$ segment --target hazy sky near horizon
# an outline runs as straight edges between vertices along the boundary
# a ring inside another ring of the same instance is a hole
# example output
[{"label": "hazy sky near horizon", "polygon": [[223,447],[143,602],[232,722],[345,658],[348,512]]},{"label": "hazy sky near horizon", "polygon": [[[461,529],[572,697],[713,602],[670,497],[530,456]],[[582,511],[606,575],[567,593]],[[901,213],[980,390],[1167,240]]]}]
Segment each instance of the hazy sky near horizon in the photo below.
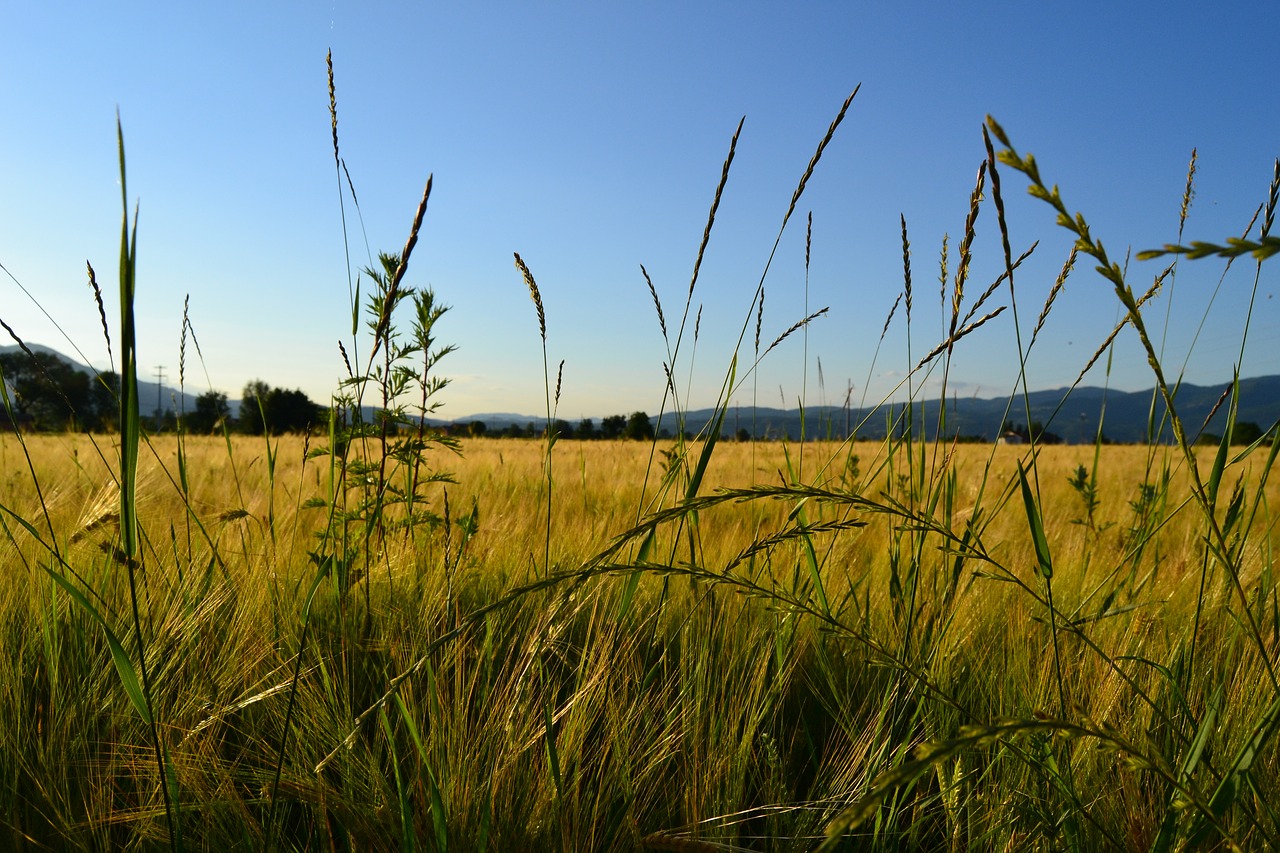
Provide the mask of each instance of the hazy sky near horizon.
[{"label": "hazy sky near horizon", "polygon": [[[714,403],[743,330],[734,403],[770,405],[872,403],[893,392],[915,361],[941,340],[969,197],[983,152],[981,121],[991,113],[1116,257],[1175,241],[1191,148],[1198,148],[1198,174],[1184,241],[1240,235],[1266,194],[1280,146],[1280,121],[1268,83],[1280,10],[1267,4],[1137,3],[944,3],[359,3],[323,2],[184,4],[12,4],[0,32],[0,264],[0,317],[25,339],[107,366],[107,351],[83,267],[90,260],[109,299],[115,299],[121,205],[116,158],[116,109],[124,125],[130,204],[139,203],[138,348],[148,381],[159,365],[176,386],[184,297],[203,359],[187,344],[183,381],[191,394],[213,387],[234,397],[254,377],[328,401],[344,371],[337,341],[352,347],[349,280],[379,252],[400,250],[429,173],[435,184],[406,280],[451,306],[436,334],[459,349],[442,362],[444,418],[498,410],[537,414],[545,408],[542,352],[534,308],[511,255],[519,251],[536,277],[545,303],[551,380],[564,360],[559,416],[569,419],[660,408],[667,352],[640,265],[650,272],[674,338],[712,198],[735,126],[746,119],[695,292],[674,376],[688,406]],[[1257,265],[1185,261],[1147,313],[1170,373],[1203,385],[1227,382],[1238,361]],[[1026,360],[1031,389],[1069,385],[1121,316],[1109,285],[1081,259]],[[1014,254],[1041,242],[1014,279],[1024,346],[1071,245],[1047,206],[1025,196],[1026,180],[1001,168]],[[947,379],[950,395],[1008,395],[1019,377],[1014,311],[1007,311],[958,345]],[[755,373],[755,294],[793,190],[842,101],[862,87],[807,186],[766,276],[761,349],[808,312],[831,310],[771,352]],[[1279,260],[1262,266],[1241,375],[1280,373]],[[1151,386],[1151,373],[1130,329],[1084,381],[1131,390]],[[977,223],[966,304],[1002,271],[1002,253],[989,186]],[[331,137],[324,54],[333,49],[341,151],[359,199],[359,214],[347,196],[348,267]],[[901,306],[881,343],[881,330],[904,281],[899,216],[908,222],[914,295],[909,338]],[[1130,262],[1133,289],[1144,291],[1166,262]],[[950,277],[942,295],[938,254],[950,234]],[[941,369],[911,381],[937,393]],[[806,284],[806,219],[812,212],[812,244]],[[1002,287],[987,307],[1012,304]]]}]

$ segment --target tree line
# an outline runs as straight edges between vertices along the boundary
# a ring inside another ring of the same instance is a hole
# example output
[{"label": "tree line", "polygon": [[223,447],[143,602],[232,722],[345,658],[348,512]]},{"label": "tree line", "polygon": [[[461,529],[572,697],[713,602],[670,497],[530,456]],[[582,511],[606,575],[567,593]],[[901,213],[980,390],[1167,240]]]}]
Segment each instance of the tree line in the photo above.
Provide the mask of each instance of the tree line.
[{"label": "tree line", "polygon": [[[0,353],[0,376],[3,380],[4,401],[0,408],[0,425],[32,431],[76,431],[99,432],[115,430],[118,422],[120,378],[113,370],[94,374],[50,352],[34,351]],[[226,430],[250,434],[304,432],[327,424],[328,408],[312,402],[303,391],[273,387],[257,378],[244,386],[238,418],[232,418],[227,394],[211,390],[197,396],[193,411],[175,413],[171,408],[140,413],[147,427],[158,432],[180,427],[188,432],[204,434]]]},{"label": "tree line", "polygon": [[220,431],[224,427],[230,431],[253,435],[309,432],[327,423],[328,409],[310,400],[303,391],[273,387],[258,378],[246,384],[242,392],[238,417],[232,419],[227,395],[218,391],[207,391],[197,397],[194,410],[184,415],[184,425],[188,431],[202,434]]},{"label": "tree line", "polygon": [[[117,427],[120,378],[113,370],[94,374],[48,352],[14,352],[0,354],[0,368],[8,398],[8,407],[0,407],[0,423],[33,431],[110,431]],[[327,424],[328,409],[310,400],[302,390],[274,387],[257,378],[243,386],[238,416],[233,418],[227,394],[212,389],[197,396],[193,410],[175,413],[172,409],[142,413],[146,426],[156,432],[181,428],[192,434],[207,434],[224,430],[246,434],[304,432]],[[558,439],[614,439],[653,440],[657,433],[649,415],[639,410],[628,415],[617,414],[603,418],[598,425],[589,417],[574,423],[558,419],[551,422]],[[513,425],[490,433],[483,421],[474,421],[464,427],[471,436],[540,437],[546,430],[533,424]]]},{"label": "tree line", "polygon": [[[557,439],[582,440],[629,440],[650,441],[655,438],[666,439],[673,437],[669,429],[656,430],[650,416],[641,410],[627,415],[616,414],[603,418],[598,426],[592,418],[584,418],[574,423],[560,419],[552,420],[552,430]],[[523,425],[512,423],[499,430],[490,430],[485,422],[476,420],[463,424],[454,424],[453,430],[463,430],[472,437],[489,436],[512,438],[537,438],[546,436],[546,430],[530,422]],[[747,429],[739,429],[734,437],[737,441],[749,441],[751,437]],[[686,439],[692,437],[686,432]]]},{"label": "tree line", "polygon": [[5,405],[0,406],[0,422],[20,426],[28,430],[57,431],[69,430],[102,431],[117,421],[119,378],[112,370],[96,376],[78,369],[70,363],[54,354],[45,352],[10,352],[0,354],[0,373],[3,377]]},{"label": "tree line", "polygon": [[[0,427],[39,431],[78,431],[99,432],[115,430],[118,419],[119,377],[113,370],[95,374],[47,351],[16,352],[0,353],[0,369],[5,399],[0,407]],[[193,410],[177,413],[171,409],[142,414],[145,425],[154,432],[181,429],[194,434],[206,434],[223,431],[256,435],[304,432],[325,426],[329,409],[310,400],[302,390],[273,387],[258,378],[244,385],[238,417],[232,417],[227,394],[212,389],[197,396]],[[672,437],[668,429],[656,430],[648,413],[639,410],[628,415],[616,414],[603,418],[598,425],[589,417],[573,422],[555,418],[551,426],[557,439],[592,440],[625,439],[647,441]],[[535,438],[546,436],[545,427],[531,423],[510,425],[491,432],[482,420],[452,426],[472,436]],[[1058,444],[1063,440],[1036,421],[1028,426],[1006,421],[1000,433],[1040,444]],[[1255,422],[1239,421],[1232,432],[1232,444],[1248,444],[1264,437],[1264,432]],[[1197,443],[1217,445],[1221,436],[1204,432],[1195,439]],[[740,428],[732,438],[743,442],[752,439],[749,431]]]},{"label": "tree line", "polygon": [[[618,439],[651,440],[655,437],[655,429],[648,414],[640,410],[629,415],[614,415],[603,418],[598,427],[592,418],[581,419],[575,424],[562,419],[555,419],[551,423],[553,433],[559,439],[593,440],[598,439]],[[524,425],[513,423],[500,430],[490,431],[486,423],[478,420],[463,424],[455,424],[454,429],[464,429],[471,437],[489,436],[519,438],[545,437],[547,431],[531,422]]]}]

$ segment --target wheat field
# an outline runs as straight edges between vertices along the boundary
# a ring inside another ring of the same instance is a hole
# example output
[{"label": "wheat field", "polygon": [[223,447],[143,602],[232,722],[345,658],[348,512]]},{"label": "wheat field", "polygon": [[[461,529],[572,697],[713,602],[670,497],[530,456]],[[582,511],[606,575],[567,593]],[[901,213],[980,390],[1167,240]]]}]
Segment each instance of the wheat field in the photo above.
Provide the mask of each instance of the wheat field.
[{"label": "wheat field", "polygon": [[[183,837],[239,847],[570,849],[813,849],[857,806],[874,815],[831,837],[852,848],[1020,849],[1061,843],[1065,835],[1128,850],[1151,845],[1187,795],[1222,774],[1272,711],[1262,652],[1274,650],[1279,627],[1271,565],[1273,491],[1256,453],[1231,468],[1254,511],[1237,531],[1241,585],[1262,635],[1252,644],[1232,583],[1210,564],[1175,448],[1103,447],[1092,515],[1071,480],[1094,448],[1042,447],[1035,456],[1058,620],[1056,649],[1017,472],[1027,447],[810,443],[801,480],[795,444],[719,444],[707,467],[698,514],[670,513],[672,475],[699,445],[564,441],[554,445],[550,564],[542,564],[547,482],[545,442],[474,438],[436,460],[458,483],[435,485],[432,505],[474,521],[387,534],[351,571],[341,594],[322,584],[308,603],[325,513],[308,502],[325,494],[331,457],[306,455],[315,439],[185,438],[183,493],[176,437],[154,437],[140,452],[137,505],[147,594],[142,615],[154,695]],[[0,503],[31,521],[40,541],[7,518],[0,614],[11,653],[5,658],[4,813],[14,846],[146,847],[165,838],[156,767],[97,625],[65,597],[46,571],[53,549],[95,595],[97,608],[122,637],[126,620],[109,436],[6,436],[0,443],[6,477]],[[1277,778],[1271,749],[1249,772],[1253,821],[1223,828],[1258,839]],[[980,542],[947,541],[978,515]],[[1199,764],[1181,778],[1188,744],[1202,748]],[[1193,726],[1197,707],[1211,728]]]}]

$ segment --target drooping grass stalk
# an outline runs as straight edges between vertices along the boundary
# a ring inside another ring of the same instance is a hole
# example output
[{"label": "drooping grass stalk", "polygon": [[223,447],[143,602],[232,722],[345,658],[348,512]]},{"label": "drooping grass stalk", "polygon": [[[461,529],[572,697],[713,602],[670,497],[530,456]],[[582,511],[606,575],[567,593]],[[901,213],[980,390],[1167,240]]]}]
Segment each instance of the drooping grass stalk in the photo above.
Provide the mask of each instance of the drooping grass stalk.
[{"label": "drooping grass stalk", "polygon": [[[1019,477],[1040,575],[1044,580],[1059,699],[1059,712],[1062,718],[1068,719],[1068,706],[1059,636],[1059,620],[1053,594],[1053,563],[1043,525],[1042,507],[1043,503],[1036,453],[1037,436],[1032,428],[1029,389],[1026,374],[1026,362],[1035,334],[1024,349],[1017,306],[1017,290],[1015,286],[1013,263],[997,159],[988,131],[983,127],[983,138],[990,166],[992,194],[1000,233],[1019,361],[1018,382],[1022,390],[1034,487],[1034,495],[1020,464]],[[1064,786],[1066,795],[1078,809],[1074,768],[1067,759],[1060,783]],[[1068,846],[1079,848],[1078,823],[1073,814],[1064,823]],[[1050,306],[1048,301],[1041,315],[1046,314]],[[1047,753],[1052,761],[1052,751]]]},{"label": "drooping grass stalk", "polygon": [[[1216,488],[1222,469],[1217,463],[1210,481],[1204,479],[1187,437],[1183,421],[1178,415],[1173,393],[1147,329],[1136,299],[1119,265],[1110,260],[1101,242],[1093,238],[1083,215],[1070,215],[1057,188],[1049,189],[1041,179],[1038,166],[1032,154],[1020,155],[1012,146],[1005,131],[989,116],[986,125],[1005,147],[998,160],[1024,174],[1031,181],[1029,192],[1054,208],[1058,215],[1058,223],[1076,235],[1078,248],[1098,261],[1097,271],[1113,285],[1114,292],[1127,312],[1129,321],[1137,333],[1163,400],[1175,440],[1191,478],[1192,497],[1199,506],[1209,532],[1209,543],[1217,550],[1228,573],[1234,590],[1241,601],[1250,636],[1258,648],[1273,691],[1280,696],[1280,679],[1247,599],[1237,566],[1225,556],[1232,553],[1216,514]],[[1192,258],[1216,254],[1227,256],[1246,252],[1182,251],[1182,247],[1172,246],[1162,251],[1139,253],[1139,259],[1156,257],[1167,252],[1188,254]],[[1269,255],[1265,250],[1254,253],[1260,261]],[[1260,241],[1265,247],[1272,238]]]},{"label": "drooping grass stalk", "polygon": [[[1032,155],[1018,155],[999,126],[989,118],[988,125],[1005,146],[1000,159],[1031,179],[1030,193],[1050,204],[1058,212],[1058,222],[1076,234],[1079,248],[1099,261],[1098,271],[1111,282],[1145,351],[1178,446],[1191,480],[1191,500],[1197,504],[1206,529],[1205,548],[1226,571],[1232,590],[1240,602],[1240,617],[1266,672],[1274,701],[1256,725],[1252,738],[1218,786],[1208,807],[1195,812],[1190,843],[1199,844],[1206,840],[1207,824],[1225,813],[1237,799],[1243,775],[1248,773],[1257,751],[1275,735],[1280,715],[1280,687],[1271,655],[1241,579],[1241,555],[1228,538],[1239,516],[1240,491],[1235,493],[1221,522],[1217,514],[1219,489],[1226,462],[1228,436],[1224,436],[1207,478],[1203,479],[1174,403],[1175,390],[1165,379],[1162,365],[1121,267],[1109,259],[1100,242],[1093,238],[1082,215],[1070,216],[1056,186],[1051,191],[1041,180],[1038,167]],[[1217,252],[1213,246],[1203,251],[1187,251],[1179,246],[1167,246],[1165,250],[1197,257],[1218,254],[1231,257],[1244,251]],[[1259,261],[1267,256],[1265,239],[1254,252]],[[1163,252],[1144,252],[1139,257],[1157,257]],[[1207,558],[1201,572],[1210,568]],[[1231,431],[1230,414],[1227,432]]]}]

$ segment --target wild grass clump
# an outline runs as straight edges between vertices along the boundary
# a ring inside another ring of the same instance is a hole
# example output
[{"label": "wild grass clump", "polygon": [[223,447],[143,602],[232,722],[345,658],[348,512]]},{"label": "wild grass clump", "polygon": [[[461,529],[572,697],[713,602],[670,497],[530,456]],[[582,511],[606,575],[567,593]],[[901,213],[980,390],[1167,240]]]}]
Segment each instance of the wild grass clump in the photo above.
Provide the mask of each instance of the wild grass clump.
[{"label": "wild grass clump", "polygon": [[[1239,384],[1219,402],[1227,421],[1220,443],[1205,447],[1178,414],[1179,372],[1167,368],[1147,300],[1176,280],[1176,263],[1137,284],[993,120],[959,241],[939,252],[940,339],[907,354],[904,384],[874,410],[889,438],[864,442],[868,421],[849,425],[847,442],[721,442],[727,408],[768,354],[826,314],[807,305],[763,351],[765,284],[785,230],[854,100],[849,96],[802,172],[724,368],[716,415],[698,435],[685,435],[701,313],[693,298],[743,124],[731,136],[678,324],[668,325],[660,284],[642,268],[667,357],[663,410],[680,424],[672,441],[572,443],[450,438],[426,425],[448,383],[439,371],[448,310],[431,291],[410,285],[409,264],[432,192],[429,178],[401,252],[380,254],[351,280],[351,336],[334,356],[345,368],[327,425],[308,436],[148,435],[137,415],[134,333],[136,213],[122,227],[120,327],[112,332],[122,363],[118,436],[1,436],[0,632],[10,652],[0,664],[0,809],[8,848],[533,850],[1268,849],[1280,843],[1275,733],[1280,724],[1280,611],[1273,560],[1275,425],[1250,446],[1233,446]],[[949,384],[953,359],[987,323],[1014,323],[1019,376],[1005,413],[1030,423],[1027,364],[1082,256],[1092,258],[1125,313],[1080,376],[1129,328],[1147,353],[1156,387],[1149,436],[1174,435],[1173,444],[1068,446],[974,444],[947,441],[949,407],[923,397],[926,378]],[[1011,175],[1022,175],[1075,241],[1052,285],[1035,294],[1017,272],[1038,244],[1014,255],[1004,197]],[[547,424],[553,424],[565,367],[551,380],[555,290],[515,254],[520,282],[533,299],[543,352]],[[1265,257],[1279,179],[1271,185],[1260,234],[1216,247],[1180,247],[1196,162],[1192,158],[1174,253],[1239,256]],[[925,310],[902,217],[903,282],[879,336],[898,318],[910,335]],[[1001,241],[997,276],[975,282],[978,223],[992,219]],[[329,85],[339,209],[360,211],[339,145],[332,64]],[[0,382],[9,424],[19,403]]]}]

